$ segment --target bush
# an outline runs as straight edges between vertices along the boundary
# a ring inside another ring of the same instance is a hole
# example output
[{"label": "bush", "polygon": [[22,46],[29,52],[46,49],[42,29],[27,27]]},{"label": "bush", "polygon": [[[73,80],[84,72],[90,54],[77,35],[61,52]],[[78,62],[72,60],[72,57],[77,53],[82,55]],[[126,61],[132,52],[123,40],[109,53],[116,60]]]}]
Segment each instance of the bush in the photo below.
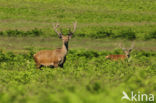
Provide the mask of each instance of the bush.
[{"label": "bush", "polygon": [[2,36],[13,36],[18,37],[31,36],[41,36],[43,33],[41,29],[40,29],[34,28],[36,29],[33,29],[29,31],[20,31],[16,29],[17,30],[8,30],[4,32],[1,31],[0,34]]},{"label": "bush", "polygon": [[13,30],[7,30],[6,32],[6,36],[23,36],[24,31],[23,33],[23,31]]},{"label": "bush", "polygon": [[156,39],[156,31],[155,31],[151,33],[150,34],[151,38]]},{"label": "bush", "polygon": [[121,33],[114,38],[124,38],[129,40],[133,40],[136,39],[136,35],[135,32],[134,32],[130,29],[128,30],[119,32]]},{"label": "bush", "polygon": [[[80,32],[75,35],[72,36],[75,37],[88,37],[97,39],[102,38],[118,38],[130,40],[138,39],[141,38],[140,35],[138,38],[136,37],[136,33],[130,29],[126,30],[121,30],[120,32],[116,31],[112,31],[111,29],[105,30],[101,29],[99,30],[95,30],[95,32],[90,31],[85,33],[85,32],[82,33]],[[26,31],[19,30],[15,29],[17,30],[12,30],[0,31],[0,36],[9,36],[22,37],[29,36],[33,37],[38,36],[44,36],[49,37],[53,36],[56,37],[56,35],[52,35],[55,33],[53,32],[48,30],[46,31],[41,30],[43,29],[34,28],[34,29]],[[144,36],[143,37],[145,40],[153,39],[156,39],[156,31],[154,31],[150,33],[147,35],[143,34],[139,34]],[[42,35],[45,34],[47,35]]]},{"label": "bush", "polygon": [[94,34],[92,37],[97,38],[103,38],[110,37],[114,37],[114,33],[110,30],[111,31],[98,31],[95,36]]},{"label": "bush", "polygon": [[151,32],[149,35],[145,35],[145,38],[144,36],[145,40],[153,39],[156,39],[156,31]]},{"label": "bush", "polygon": [[0,30],[0,35],[3,36],[5,34],[1,31]]}]

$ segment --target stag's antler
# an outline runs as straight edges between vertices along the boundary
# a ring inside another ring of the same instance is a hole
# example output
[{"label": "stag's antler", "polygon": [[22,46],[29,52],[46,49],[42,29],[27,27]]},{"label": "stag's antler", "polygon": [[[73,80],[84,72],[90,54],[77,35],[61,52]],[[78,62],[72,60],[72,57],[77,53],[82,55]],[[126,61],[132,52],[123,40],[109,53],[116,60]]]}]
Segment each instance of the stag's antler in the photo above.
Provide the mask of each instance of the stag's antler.
[{"label": "stag's antler", "polygon": [[124,52],[126,49],[126,48],[122,46],[121,42],[120,41],[119,46]]},{"label": "stag's antler", "polygon": [[59,28],[59,24],[57,23],[52,25],[54,26],[53,27],[54,31],[58,34],[61,39],[62,35],[61,28],[59,33],[59,31],[57,31],[58,26]]},{"label": "stag's antler", "polygon": [[69,29],[69,35],[73,35],[76,30],[77,24],[77,22],[76,22],[74,23],[73,24],[73,30],[72,32],[70,27]]}]

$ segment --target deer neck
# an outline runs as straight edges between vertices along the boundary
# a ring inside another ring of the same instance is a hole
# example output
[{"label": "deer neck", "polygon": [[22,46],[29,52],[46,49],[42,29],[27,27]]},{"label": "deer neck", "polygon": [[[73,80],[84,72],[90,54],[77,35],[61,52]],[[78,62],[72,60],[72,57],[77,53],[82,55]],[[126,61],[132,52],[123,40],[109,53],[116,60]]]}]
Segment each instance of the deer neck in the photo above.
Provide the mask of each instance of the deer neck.
[{"label": "deer neck", "polygon": [[68,50],[68,42],[66,43],[63,42],[62,48],[62,52],[65,56],[67,54]]},{"label": "deer neck", "polygon": [[131,56],[126,54],[125,53],[126,58],[129,58]]}]

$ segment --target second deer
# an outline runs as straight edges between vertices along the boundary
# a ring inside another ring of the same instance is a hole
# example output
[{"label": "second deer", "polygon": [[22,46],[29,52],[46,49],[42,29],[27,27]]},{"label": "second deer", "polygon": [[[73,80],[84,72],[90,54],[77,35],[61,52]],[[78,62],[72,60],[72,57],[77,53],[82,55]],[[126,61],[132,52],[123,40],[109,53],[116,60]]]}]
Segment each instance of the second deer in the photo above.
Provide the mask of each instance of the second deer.
[{"label": "second deer", "polygon": [[128,59],[130,56],[130,54],[132,50],[134,47],[134,41],[129,49],[124,48],[121,47],[121,45],[120,43],[120,48],[121,48],[123,49],[121,50],[123,50],[125,54],[117,55],[109,55],[105,57],[106,59],[115,60],[121,60]]},{"label": "second deer", "polygon": [[62,48],[60,48],[53,50],[42,50],[38,52],[35,55],[34,53],[34,58],[37,68],[39,68],[39,69],[44,66],[49,67],[53,67],[51,68],[58,67],[62,67],[63,69],[63,65],[66,60],[66,56],[68,51],[68,43],[72,36],[76,30],[77,22],[73,23],[73,31],[71,31],[70,27],[69,30],[68,36],[64,36],[61,31],[62,30],[58,31],[57,29],[59,26],[59,24],[53,25],[54,30],[58,35],[61,40],[62,38]]}]

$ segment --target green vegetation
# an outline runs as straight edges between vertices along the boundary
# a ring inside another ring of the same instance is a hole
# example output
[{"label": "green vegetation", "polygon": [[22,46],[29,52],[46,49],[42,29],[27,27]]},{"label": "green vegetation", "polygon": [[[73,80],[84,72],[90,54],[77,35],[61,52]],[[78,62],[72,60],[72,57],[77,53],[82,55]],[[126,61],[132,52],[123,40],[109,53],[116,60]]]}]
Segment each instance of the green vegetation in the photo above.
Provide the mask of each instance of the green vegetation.
[{"label": "green vegetation", "polygon": [[[0,76],[0,103],[123,103],[121,102],[127,103],[131,102],[126,100],[121,101],[122,93],[124,91],[130,95],[131,91],[143,93],[156,95],[156,50],[155,46],[156,42],[156,0],[77,0],[0,0]],[[43,70],[37,70],[33,58],[34,53],[42,49],[54,49],[61,46],[61,40],[58,39],[56,34],[52,28],[52,24],[58,22],[60,23],[64,33],[67,34],[67,28],[72,26],[72,22],[78,21],[78,27],[76,32],[70,42],[69,52],[63,69],[59,68],[53,69],[44,67]],[[123,54],[118,45],[121,42],[125,47],[129,47],[132,42],[131,40],[135,40],[135,49],[133,50],[129,59],[124,61],[114,61],[106,60],[105,57],[110,54]]]},{"label": "green vegetation", "polygon": [[[9,35],[8,30],[12,36],[19,36],[23,35],[24,36],[28,35],[32,36],[39,36],[34,33],[33,35],[31,32],[35,27],[35,30],[42,31],[42,36],[47,36],[56,35],[52,29],[52,23],[58,22],[62,24],[65,32],[67,32],[66,27],[74,21],[78,21],[78,28],[75,36],[79,37],[102,38],[114,38],[137,39],[155,39],[155,35],[156,29],[156,4],[155,0],[133,0],[129,1],[125,0],[64,0],[10,0],[12,1],[0,0],[0,31],[6,33],[0,33],[0,34]],[[30,32],[30,34],[26,33]]]},{"label": "green vegetation", "polygon": [[[0,37],[0,45],[1,49],[6,51],[18,53],[24,53],[28,52],[29,49],[32,48],[36,49],[36,51],[40,49],[55,49],[61,47],[62,43],[61,39],[60,39],[57,37],[53,38],[55,37],[48,38],[50,37],[2,37],[4,36]],[[129,48],[131,45],[132,41],[117,39],[100,39],[82,38],[72,38],[69,42],[69,50],[72,49],[81,49],[88,50],[101,51],[105,50],[107,51],[111,51],[115,49],[119,49],[119,44],[122,43],[122,44],[125,48]],[[156,51],[155,44],[156,44],[156,40],[145,41],[141,40],[136,40],[135,43],[135,48],[133,49],[140,51]]]},{"label": "green vegetation", "polygon": [[[117,49],[112,52],[101,51],[101,52],[90,51],[80,50],[70,50],[65,64],[64,69],[59,68],[55,69],[45,68],[41,68],[44,70],[39,70],[35,69],[35,65],[31,55],[34,54],[33,50],[26,54],[15,54],[11,52],[6,53],[1,50],[0,57],[0,76],[0,101],[3,103],[51,103],[49,102],[56,103],[101,103],[105,102],[114,103],[121,103],[122,91],[129,93],[133,91],[137,93],[137,91],[148,94],[152,93],[156,96],[156,80],[155,82],[156,77],[156,73],[155,69],[156,65],[156,53],[154,52],[137,51],[133,51],[132,56],[130,60],[124,62],[120,61],[117,62],[104,59],[107,54],[122,54],[122,50]],[[129,101],[124,100],[124,102],[129,103]]]},{"label": "green vegetation", "polygon": [[[136,41],[135,48],[131,55],[132,56],[129,60],[116,62],[114,61],[106,60],[105,57],[110,54],[123,54],[123,52],[116,44],[120,43],[122,40],[105,40],[101,39],[97,40],[89,39],[77,39],[73,38],[70,42],[70,48],[69,52],[67,56],[67,60],[64,66],[64,69],[59,68],[55,69],[47,68],[41,68],[44,70],[37,70],[34,62],[32,56],[33,54],[41,49],[50,49],[60,47],[61,43],[61,40],[54,38],[28,37],[22,37],[18,38],[14,37],[0,37],[0,45],[4,50],[0,50],[0,89],[0,101],[4,103],[52,103],[101,103],[105,102],[114,103],[121,103],[122,91],[126,91],[129,95],[131,91],[137,92],[140,91],[141,93],[152,94],[156,95],[155,84],[156,84],[155,79],[156,79],[155,75],[156,73],[155,68],[156,64],[155,41]],[[129,47],[132,41],[122,41],[125,46]],[[128,103],[130,102],[125,100],[123,101]],[[94,42],[95,44],[89,45]]]}]

